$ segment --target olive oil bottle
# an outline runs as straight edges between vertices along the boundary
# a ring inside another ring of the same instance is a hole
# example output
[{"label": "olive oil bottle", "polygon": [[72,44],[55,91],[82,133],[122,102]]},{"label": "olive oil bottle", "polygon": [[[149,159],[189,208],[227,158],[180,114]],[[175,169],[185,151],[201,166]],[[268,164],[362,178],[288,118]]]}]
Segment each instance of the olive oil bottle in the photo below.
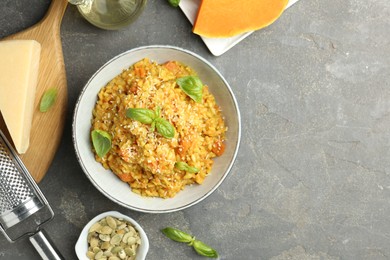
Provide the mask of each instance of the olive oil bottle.
[{"label": "olive oil bottle", "polygon": [[146,4],[147,0],[68,0],[69,3],[77,5],[78,10],[83,17],[92,24],[100,28],[108,30],[117,30],[122,28],[132,23],[139,15],[143,10]]}]

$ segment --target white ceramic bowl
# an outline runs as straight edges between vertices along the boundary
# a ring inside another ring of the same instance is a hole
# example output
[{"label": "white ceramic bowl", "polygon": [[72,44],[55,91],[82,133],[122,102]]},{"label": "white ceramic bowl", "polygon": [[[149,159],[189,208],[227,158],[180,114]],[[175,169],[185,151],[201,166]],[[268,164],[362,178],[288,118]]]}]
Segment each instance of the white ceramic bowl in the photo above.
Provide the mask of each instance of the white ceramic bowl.
[{"label": "white ceramic bowl", "polygon": [[135,228],[139,232],[141,239],[141,244],[137,250],[136,260],[142,260],[146,259],[146,256],[149,249],[149,242],[145,232],[142,228],[136,221],[129,217],[123,214],[116,211],[111,211],[100,214],[91,220],[83,229],[76,243],[75,247],[75,251],[77,256],[79,260],[88,260],[88,257],[86,255],[88,248],[87,236],[90,228],[93,224],[106,217],[111,216],[124,219],[130,222]]},{"label": "white ceramic bowl", "polygon": [[[102,66],[90,79],[82,91],[76,105],[73,121],[73,140],[77,157],[84,172],[96,188],[113,201],[132,210],[151,213],[163,213],[181,210],[200,202],[217,189],[229,173],[237,154],[241,135],[241,123],[239,109],[234,95],[228,83],[215,67],[206,60],[198,55],[187,50],[170,46],[147,46],[130,50],[115,57]],[[146,57],[159,63],[171,60],[177,60],[193,68],[197,73],[203,83],[208,85],[210,91],[215,97],[217,103],[221,108],[228,130],[226,134],[226,148],[223,155],[214,159],[214,164],[211,172],[206,178],[203,184],[188,186],[173,198],[165,199],[143,197],[132,192],[128,184],[121,181],[111,172],[103,168],[101,164],[95,161],[91,146],[90,135],[92,112],[97,100],[97,93],[106,83],[136,62]]]}]

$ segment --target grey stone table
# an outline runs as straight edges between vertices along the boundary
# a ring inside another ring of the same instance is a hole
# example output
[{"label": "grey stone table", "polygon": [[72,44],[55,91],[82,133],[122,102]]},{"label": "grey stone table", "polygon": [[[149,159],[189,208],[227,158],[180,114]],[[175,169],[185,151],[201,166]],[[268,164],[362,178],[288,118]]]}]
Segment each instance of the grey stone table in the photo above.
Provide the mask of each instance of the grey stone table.
[{"label": "grey stone table", "polygon": [[[134,24],[120,31],[106,31],[95,28],[85,21],[73,6],[68,6],[62,24],[61,33],[69,90],[69,106],[62,142],[47,175],[39,185],[53,207],[56,217],[45,229],[66,259],[76,259],[74,245],[83,226],[94,216],[107,210],[118,210],[136,219],[146,229],[151,245],[147,259],[203,259],[188,247],[168,240],[159,232],[162,227],[174,225],[193,232],[196,236],[217,249],[223,259],[390,259],[390,2],[386,0],[302,0],[286,11],[276,23],[265,29],[254,33],[222,56],[216,57],[210,53],[200,38],[192,33],[190,24],[180,10],[170,7],[165,0],[150,0],[144,12]],[[167,214],[147,214],[135,212],[117,205],[101,194],[87,179],[76,160],[71,137],[72,114],[77,97],[90,76],[103,64],[115,55],[132,48],[152,44],[165,44],[178,46],[195,52],[206,58],[219,69],[231,85],[239,103],[242,117],[243,133],[239,154],[231,173],[215,193],[197,205],[179,212]],[[0,4],[0,38],[30,26],[42,18],[49,4],[50,0],[2,0]],[[23,241],[12,244],[0,236],[0,259],[39,259],[29,242]]]}]

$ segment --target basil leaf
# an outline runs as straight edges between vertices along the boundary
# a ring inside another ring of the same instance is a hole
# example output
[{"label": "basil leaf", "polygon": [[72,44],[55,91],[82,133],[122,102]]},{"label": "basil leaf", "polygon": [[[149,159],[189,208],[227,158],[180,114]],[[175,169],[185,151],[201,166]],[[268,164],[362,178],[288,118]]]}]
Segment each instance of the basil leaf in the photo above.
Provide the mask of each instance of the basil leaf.
[{"label": "basil leaf", "polygon": [[161,111],[161,107],[159,106],[157,106],[155,112],[155,118],[160,117]]},{"label": "basil leaf", "polygon": [[126,110],[126,115],[127,117],[145,124],[151,124],[155,118],[155,112],[151,110],[143,108],[130,108]]},{"label": "basil leaf", "polygon": [[54,88],[51,88],[44,92],[44,94],[43,94],[40,102],[40,106],[39,108],[40,112],[46,112],[52,107],[56,100],[58,92],[58,90]]},{"label": "basil leaf", "polygon": [[207,245],[201,241],[197,240],[196,239],[193,243],[193,246],[196,252],[200,255],[205,256],[211,258],[217,258],[218,256],[218,254],[216,250]]},{"label": "basil leaf", "polygon": [[175,134],[175,130],[173,126],[166,120],[162,118],[157,118],[153,121],[155,122],[155,126],[158,132],[166,138],[173,138]]},{"label": "basil leaf", "polygon": [[172,228],[173,227],[168,227],[162,230],[162,232],[169,238],[173,240],[178,242],[187,243],[188,245],[193,247],[196,252],[200,255],[205,256],[211,258],[217,258],[218,254],[216,250],[201,241],[195,239],[195,237],[188,234],[178,229]]},{"label": "basil leaf", "polygon": [[93,146],[96,152],[99,157],[104,157],[108,152],[111,148],[111,136],[106,132],[102,130],[93,130],[91,133],[91,135]]},{"label": "basil leaf", "polygon": [[199,172],[199,169],[198,168],[189,166],[186,162],[185,162],[180,161],[175,163],[175,168],[180,169],[178,170],[183,170],[190,173],[195,173]]},{"label": "basil leaf", "polygon": [[161,230],[164,235],[165,235],[172,240],[177,241],[175,242],[192,243],[194,240],[194,238],[190,235],[178,229],[172,228],[173,227],[168,227]]},{"label": "basil leaf", "polygon": [[180,2],[180,0],[168,0],[169,4],[174,7],[178,7]]},{"label": "basil leaf", "polygon": [[143,108],[130,108],[126,110],[126,115],[127,117],[145,124],[151,124],[151,130],[154,131],[156,127],[158,132],[162,135],[167,138],[173,138],[175,133],[175,129],[174,128],[168,121],[164,119],[159,117],[161,112],[161,108],[157,106],[156,111],[154,111]]},{"label": "basil leaf", "polygon": [[203,84],[200,79],[196,76],[186,76],[184,77],[178,78],[176,81],[177,83],[184,92],[197,103],[201,103],[202,100]]}]

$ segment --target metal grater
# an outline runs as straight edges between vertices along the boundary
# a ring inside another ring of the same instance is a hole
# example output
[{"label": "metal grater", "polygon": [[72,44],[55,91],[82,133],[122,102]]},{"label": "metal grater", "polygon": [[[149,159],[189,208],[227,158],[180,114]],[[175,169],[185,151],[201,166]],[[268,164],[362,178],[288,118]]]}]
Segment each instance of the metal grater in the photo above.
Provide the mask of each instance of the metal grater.
[{"label": "metal grater", "polygon": [[30,241],[43,259],[54,260],[64,259],[55,247],[52,246],[50,241],[40,228],[54,217],[54,213],[51,208],[48,202],[19,157],[0,129],[0,230],[11,243],[24,237],[29,237]]}]

